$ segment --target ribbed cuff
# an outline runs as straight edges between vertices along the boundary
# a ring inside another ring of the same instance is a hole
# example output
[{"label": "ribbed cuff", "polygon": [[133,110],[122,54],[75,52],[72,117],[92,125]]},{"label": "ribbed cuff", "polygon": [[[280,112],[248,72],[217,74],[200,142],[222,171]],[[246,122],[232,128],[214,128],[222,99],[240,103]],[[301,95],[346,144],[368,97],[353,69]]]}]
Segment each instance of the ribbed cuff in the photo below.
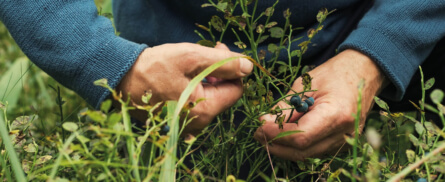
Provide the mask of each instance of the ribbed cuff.
[{"label": "ribbed cuff", "polygon": [[142,44],[137,44],[119,37],[115,36],[102,45],[103,46],[89,64],[88,62],[80,74],[79,83],[79,87],[74,89],[90,104],[97,109],[100,105],[111,93],[110,91],[104,88],[94,85],[93,82],[100,79],[105,78],[108,80],[108,84],[111,88],[115,88],[119,83],[123,77],[129,70],[143,50],[149,46]]}]

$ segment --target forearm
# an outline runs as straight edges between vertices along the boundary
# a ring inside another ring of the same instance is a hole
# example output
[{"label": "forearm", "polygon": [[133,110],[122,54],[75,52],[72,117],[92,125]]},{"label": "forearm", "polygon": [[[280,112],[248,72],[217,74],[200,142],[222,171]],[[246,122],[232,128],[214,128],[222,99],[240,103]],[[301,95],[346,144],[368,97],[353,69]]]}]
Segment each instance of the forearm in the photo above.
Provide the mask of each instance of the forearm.
[{"label": "forearm", "polygon": [[100,102],[108,96],[109,92],[102,88],[94,86],[93,83],[96,79],[107,78],[110,86],[114,88],[132,65],[140,53],[146,46],[133,43],[116,36],[110,21],[104,17],[98,16],[94,2],[89,0],[74,0],[68,1],[46,0],[40,1],[0,1],[0,18],[6,26],[18,44],[27,56],[38,66],[62,84],[67,87],[74,90],[92,105],[98,107]]}]

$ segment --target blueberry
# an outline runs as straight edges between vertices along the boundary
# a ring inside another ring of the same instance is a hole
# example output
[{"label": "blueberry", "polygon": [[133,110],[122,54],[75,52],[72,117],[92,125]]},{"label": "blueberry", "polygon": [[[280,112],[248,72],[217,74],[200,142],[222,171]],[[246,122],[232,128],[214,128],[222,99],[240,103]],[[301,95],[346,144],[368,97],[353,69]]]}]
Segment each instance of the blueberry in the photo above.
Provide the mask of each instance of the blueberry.
[{"label": "blueberry", "polygon": [[420,178],[416,181],[419,182],[427,182],[427,179],[423,178]]},{"label": "blueberry", "polygon": [[300,97],[297,95],[295,95],[291,97],[290,102],[290,103],[296,107],[300,105],[301,105],[301,101],[302,101]]},{"label": "blueberry", "polygon": [[170,129],[171,128],[167,125],[165,125],[162,129],[163,132],[167,133]]},{"label": "blueberry", "polygon": [[170,127],[167,125],[163,125],[165,126],[162,126],[161,130],[159,132],[160,135],[167,135],[168,131],[169,133]]},{"label": "blueberry", "polygon": [[308,105],[306,102],[302,102],[301,105],[300,105],[297,107],[296,108],[297,112],[301,112],[299,113],[303,112],[307,112],[309,106]]},{"label": "blueberry", "polygon": [[207,83],[208,83],[208,82],[207,78],[205,78],[200,82]]},{"label": "blueberry", "polygon": [[305,100],[305,101],[308,105],[309,107],[313,105],[314,103],[314,98],[312,97],[310,97]]}]

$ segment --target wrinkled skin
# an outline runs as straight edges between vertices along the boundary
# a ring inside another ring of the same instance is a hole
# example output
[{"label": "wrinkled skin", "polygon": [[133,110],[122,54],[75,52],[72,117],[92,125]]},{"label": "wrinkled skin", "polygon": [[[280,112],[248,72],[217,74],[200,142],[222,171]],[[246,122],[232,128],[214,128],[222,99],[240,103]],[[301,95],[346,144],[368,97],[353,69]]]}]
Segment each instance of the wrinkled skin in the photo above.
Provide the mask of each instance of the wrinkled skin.
[{"label": "wrinkled skin", "polygon": [[[195,76],[211,65],[226,58],[244,56],[240,54],[232,52],[223,44],[219,43],[215,48],[204,47],[196,44],[186,43],[179,43],[175,44],[166,44],[149,48],[143,51],[133,66],[121,81],[116,90],[123,93],[123,98],[127,98],[128,93],[130,93],[131,101],[136,104],[142,105],[141,98],[145,92],[151,90],[152,94],[150,104],[171,100],[178,100],[181,94],[194,76]],[[190,103],[205,97],[205,100],[198,103],[191,111],[190,117],[196,116],[198,117],[185,127],[183,134],[197,134],[212,121],[215,116],[232,106],[242,95],[243,90],[241,78],[247,75],[252,71],[253,65],[250,61],[244,58],[240,58],[227,63],[210,74],[210,83],[203,83],[198,86],[189,98]],[[147,113],[139,111],[134,111],[129,114],[140,121],[145,121],[147,118]]]},{"label": "wrinkled skin", "polygon": [[[361,132],[367,115],[373,104],[373,99],[379,92],[385,84],[385,78],[373,61],[368,57],[354,50],[345,50],[313,70],[309,72],[312,78],[312,88],[318,91],[306,93],[306,95],[315,98],[315,104],[309,108],[308,113],[293,113],[290,123],[285,123],[283,129],[279,129],[278,124],[274,123],[275,119],[275,115],[265,115],[259,118],[265,121],[264,125],[256,130],[255,138],[264,145],[280,133],[284,131],[300,130],[305,131],[274,140],[272,145],[268,145],[268,148],[272,154],[288,160],[297,161],[310,157],[318,157],[328,153],[335,152],[345,142],[344,138],[344,134],[354,134],[354,119],[353,115],[357,110],[358,86],[361,80],[364,79],[364,86],[362,96],[362,107],[360,127]],[[292,87],[295,91],[299,92],[303,91],[302,80],[300,76],[294,83]],[[281,108],[291,108],[283,101],[276,104]],[[283,114],[290,115],[291,110],[286,110]],[[294,123],[298,120],[298,124]]]}]

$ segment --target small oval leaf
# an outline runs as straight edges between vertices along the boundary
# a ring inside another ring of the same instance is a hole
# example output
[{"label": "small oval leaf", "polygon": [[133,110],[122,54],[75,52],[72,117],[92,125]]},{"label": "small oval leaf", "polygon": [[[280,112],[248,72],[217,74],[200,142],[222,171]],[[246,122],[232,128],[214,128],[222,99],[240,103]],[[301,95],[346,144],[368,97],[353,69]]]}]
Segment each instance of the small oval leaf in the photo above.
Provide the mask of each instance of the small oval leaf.
[{"label": "small oval leaf", "polygon": [[76,123],[70,122],[66,122],[61,126],[66,130],[72,132],[76,131],[78,129],[78,125]]},{"label": "small oval leaf", "polygon": [[426,81],[424,88],[425,86],[425,90],[427,90],[431,88],[434,84],[435,82],[435,78],[429,78],[431,79],[427,80],[427,83]]},{"label": "small oval leaf", "polygon": [[442,102],[442,101],[444,97],[444,95],[443,91],[439,89],[434,89],[436,90],[433,90],[430,96],[432,101],[434,102],[432,103],[439,104]]},{"label": "small oval leaf", "polygon": [[379,107],[385,110],[389,110],[389,107],[386,102],[377,97],[374,97],[374,100]]}]

